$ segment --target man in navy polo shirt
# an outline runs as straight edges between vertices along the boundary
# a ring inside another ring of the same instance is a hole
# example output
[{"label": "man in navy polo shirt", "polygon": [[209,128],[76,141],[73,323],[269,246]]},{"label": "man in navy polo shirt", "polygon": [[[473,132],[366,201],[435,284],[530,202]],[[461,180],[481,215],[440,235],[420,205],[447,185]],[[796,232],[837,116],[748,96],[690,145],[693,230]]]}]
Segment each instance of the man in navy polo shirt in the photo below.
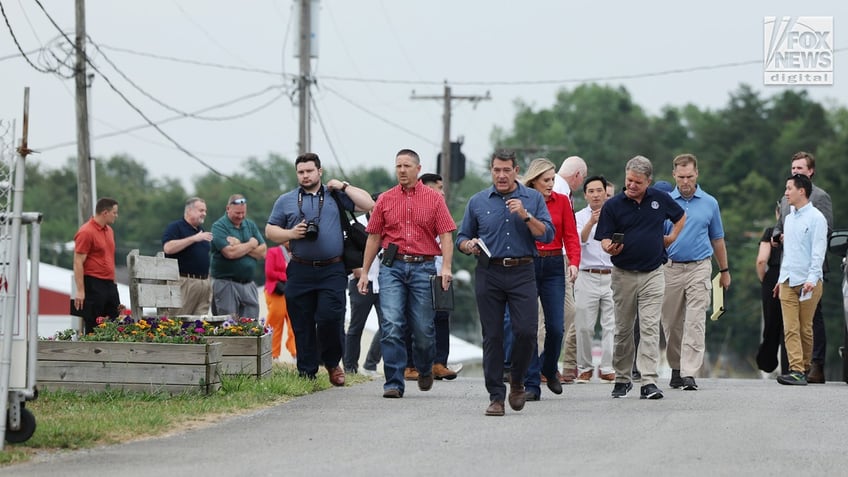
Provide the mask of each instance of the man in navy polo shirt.
[{"label": "man in navy polo shirt", "polygon": [[202,225],[207,214],[207,206],[204,200],[198,197],[191,197],[186,201],[183,218],[169,224],[163,234],[162,243],[166,258],[174,258],[178,260],[182,306],[177,312],[178,315],[201,315],[208,314],[210,306],[212,291],[211,284],[208,278],[210,263],[210,243],[212,239],[212,233],[203,229]]},{"label": "man in navy polo shirt", "polygon": [[[662,266],[665,261],[665,248],[675,241],[685,222],[685,212],[668,194],[649,187],[652,177],[652,163],[644,156],[634,156],[625,166],[625,190],[604,203],[596,230],[595,239],[601,241],[602,249],[611,255],[613,267],[611,279],[615,309],[615,343],[613,357],[616,380],[611,396],[615,398],[625,397],[632,387],[632,368],[635,350],[633,327],[638,313],[641,337],[636,362],[642,376],[641,399],[659,399],[664,396],[656,385],[659,354],[659,329],[665,284]],[[664,222],[667,218],[674,224],[668,235],[664,235]]]}]

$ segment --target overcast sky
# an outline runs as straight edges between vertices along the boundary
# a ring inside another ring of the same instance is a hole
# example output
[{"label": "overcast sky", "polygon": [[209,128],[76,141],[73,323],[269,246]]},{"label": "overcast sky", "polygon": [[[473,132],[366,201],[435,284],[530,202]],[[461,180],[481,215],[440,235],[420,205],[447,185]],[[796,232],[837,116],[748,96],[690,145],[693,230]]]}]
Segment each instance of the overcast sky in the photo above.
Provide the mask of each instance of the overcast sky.
[{"label": "overcast sky", "polygon": [[[693,103],[703,108],[721,108],[741,82],[749,84],[769,97],[784,87],[763,86],[764,16],[834,16],[833,48],[848,47],[848,2],[836,1],[591,2],[484,0],[321,0],[318,15],[319,58],[312,63],[316,80],[312,148],[328,166],[393,166],[395,151],[408,147],[420,152],[424,169],[433,171],[442,136],[442,101],[410,99],[412,95],[442,95],[444,79],[450,83],[455,95],[490,95],[492,99],[473,105],[466,101],[454,101],[451,135],[465,137],[465,156],[480,163],[491,151],[490,135],[494,127],[510,128],[517,98],[540,109],[552,105],[558,88],[574,88],[586,79],[627,87],[637,103],[656,114],[663,106]],[[233,173],[247,156],[265,159],[272,151],[293,160],[297,152],[298,114],[293,77],[299,70],[295,56],[297,21],[291,0],[256,0],[245,2],[214,0],[87,0],[87,32],[103,53],[89,45],[88,50],[99,70],[134,105],[178,143],[223,174]],[[31,87],[29,145],[43,153],[31,157],[49,167],[59,167],[76,154],[73,80],[39,72],[23,61],[6,26],[0,26],[0,118],[21,120],[24,86]],[[99,74],[91,87],[92,154],[100,158],[125,153],[144,163],[154,177],[173,177],[188,181],[209,171],[150,127],[104,139],[97,136],[145,124],[145,120],[112,90]],[[69,47],[33,0],[0,0],[24,52],[51,45],[48,53],[33,52],[28,56],[39,68],[54,67]],[[834,85],[808,88],[813,99],[847,104],[848,53],[835,53]],[[40,0],[49,14],[72,39],[75,26],[73,0]],[[217,119],[242,116],[232,120],[183,119],[161,122],[178,115],[174,110]],[[207,108],[251,95],[255,96],[215,110]],[[168,108],[154,102],[129,83],[123,75]],[[622,151],[623,160],[639,151]]]}]

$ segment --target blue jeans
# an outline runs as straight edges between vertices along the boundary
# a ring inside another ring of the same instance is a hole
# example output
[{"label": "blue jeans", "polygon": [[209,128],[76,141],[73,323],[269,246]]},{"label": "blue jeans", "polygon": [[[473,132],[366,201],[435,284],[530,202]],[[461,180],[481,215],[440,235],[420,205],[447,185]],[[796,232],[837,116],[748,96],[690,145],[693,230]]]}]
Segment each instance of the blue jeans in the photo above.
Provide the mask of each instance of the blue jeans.
[{"label": "blue jeans", "polygon": [[564,260],[562,256],[552,256],[550,257],[534,257],[535,267],[536,285],[544,316],[545,329],[546,333],[543,352],[540,357],[538,350],[538,342],[534,348],[534,353],[524,381],[526,391],[540,395],[540,373],[545,375],[548,380],[556,380],[557,366],[564,334],[563,304],[565,299],[565,277]]},{"label": "blue jeans", "polygon": [[432,302],[429,277],[436,274],[434,262],[408,263],[396,259],[392,266],[382,266],[379,273],[380,303],[382,314],[380,326],[385,379],[384,390],[397,389],[403,393],[405,387],[404,372],[408,359],[405,343],[407,326],[411,327],[413,344],[413,359],[420,376],[431,375],[435,351],[434,312]]}]

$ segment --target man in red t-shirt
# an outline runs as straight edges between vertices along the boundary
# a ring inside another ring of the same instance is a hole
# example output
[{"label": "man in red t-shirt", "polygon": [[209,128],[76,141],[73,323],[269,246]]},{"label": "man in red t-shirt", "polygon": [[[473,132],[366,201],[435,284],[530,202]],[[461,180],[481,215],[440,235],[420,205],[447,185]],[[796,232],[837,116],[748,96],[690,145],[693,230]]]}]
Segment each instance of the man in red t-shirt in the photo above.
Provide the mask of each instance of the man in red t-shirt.
[{"label": "man in red t-shirt", "polygon": [[75,246],[73,266],[74,280],[76,291],[73,303],[74,311],[84,319],[84,333],[91,333],[96,325],[96,319],[101,316],[116,317],[120,303],[115,277],[115,245],[114,232],[110,225],[114,223],[118,216],[118,202],[111,198],[100,198],[96,204],[94,216],[79,229],[74,238]]}]

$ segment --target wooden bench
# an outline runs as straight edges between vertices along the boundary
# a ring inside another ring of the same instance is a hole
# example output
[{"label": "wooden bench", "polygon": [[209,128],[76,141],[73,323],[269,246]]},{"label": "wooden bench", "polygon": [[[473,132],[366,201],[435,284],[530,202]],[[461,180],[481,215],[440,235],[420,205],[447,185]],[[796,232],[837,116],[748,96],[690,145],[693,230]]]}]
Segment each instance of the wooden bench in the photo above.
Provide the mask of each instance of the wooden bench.
[{"label": "wooden bench", "polygon": [[155,256],[146,256],[140,255],[138,250],[134,249],[127,255],[131,312],[134,319],[139,319],[144,316],[143,308],[156,308],[156,316],[167,316],[185,321],[203,319],[209,322],[224,322],[230,315],[176,315],[182,304],[178,260],[164,257],[164,252],[160,252]]}]

